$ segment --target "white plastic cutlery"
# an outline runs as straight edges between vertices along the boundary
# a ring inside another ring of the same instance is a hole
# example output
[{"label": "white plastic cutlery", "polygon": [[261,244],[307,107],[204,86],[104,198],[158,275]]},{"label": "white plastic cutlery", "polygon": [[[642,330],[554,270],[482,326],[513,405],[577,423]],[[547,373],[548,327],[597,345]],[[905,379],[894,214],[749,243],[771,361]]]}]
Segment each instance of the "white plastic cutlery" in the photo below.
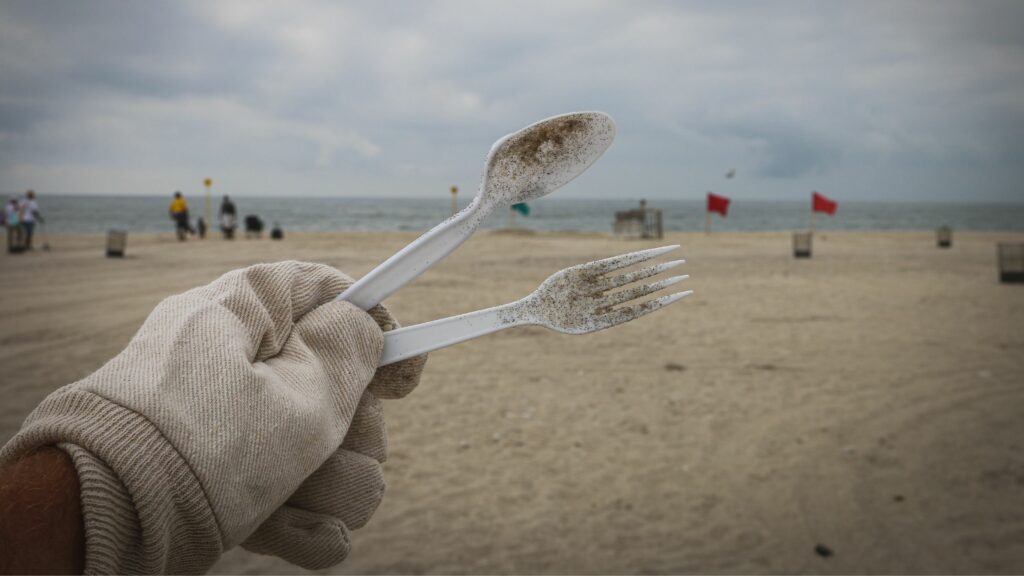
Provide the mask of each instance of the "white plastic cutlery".
[{"label": "white plastic cutlery", "polygon": [[663,296],[637,304],[620,306],[634,300],[652,294],[686,279],[687,275],[676,276],[647,284],[627,287],[631,283],[654,276],[681,264],[683,260],[671,261],[616,275],[609,274],[627,267],[665,254],[679,247],[674,245],[630,253],[568,268],[552,275],[527,297],[512,303],[386,332],[381,366],[507,328],[522,325],[540,325],[563,333],[585,334],[627,322],[655,311],[692,294],[690,290]]},{"label": "white plastic cutlery", "polygon": [[428,269],[470,237],[482,221],[496,208],[539,198],[559,188],[583,172],[598,159],[610,145],[615,135],[615,125],[610,116],[600,112],[576,112],[545,119],[500,139],[493,145],[486,160],[480,189],[470,205],[412,242],[352,285],[336,299],[350,302],[366,310],[377,304]]}]

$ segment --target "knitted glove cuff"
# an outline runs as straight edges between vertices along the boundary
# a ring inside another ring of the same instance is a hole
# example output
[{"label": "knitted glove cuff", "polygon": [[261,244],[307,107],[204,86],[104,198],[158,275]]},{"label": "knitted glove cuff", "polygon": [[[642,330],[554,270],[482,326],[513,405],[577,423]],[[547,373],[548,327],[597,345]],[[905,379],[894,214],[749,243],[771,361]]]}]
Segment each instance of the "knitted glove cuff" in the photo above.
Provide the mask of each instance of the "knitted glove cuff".
[{"label": "knitted glove cuff", "polygon": [[[79,476],[86,543],[86,573],[202,573],[216,561],[222,551],[222,536],[201,484],[185,460],[148,419],[92,392],[67,388],[47,397],[28,418],[22,429],[0,452],[0,466],[11,462],[39,447],[58,444],[72,456]],[[137,508],[134,502],[146,502],[146,508]]]}]

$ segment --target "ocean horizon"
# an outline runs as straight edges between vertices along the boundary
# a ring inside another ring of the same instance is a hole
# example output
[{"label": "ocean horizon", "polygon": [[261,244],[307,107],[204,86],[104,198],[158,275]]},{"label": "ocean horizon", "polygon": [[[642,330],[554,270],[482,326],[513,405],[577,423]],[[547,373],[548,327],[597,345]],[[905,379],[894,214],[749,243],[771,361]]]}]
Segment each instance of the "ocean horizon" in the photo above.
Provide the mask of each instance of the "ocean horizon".
[{"label": "ocean horizon", "polygon": [[[285,231],[424,231],[451,215],[451,198],[283,197],[249,197],[232,195],[240,220],[250,214],[259,216],[268,227],[278,223]],[[945,224],[959,230],[998,231],[1024,231],[1024,204],[990,203],[840,201],[835,217],[817,213],[814,226],[820,230],[872,231],[931,230]],[[167,214],[170,197],[132,196],[43,195],[38,199],[48,233],[101,233],[113,228],[137,232],[168,232],[174,228]],[[548,197],[529,203],[529,216],[515,214],[514,225],[524,229],[543,231],[611,232],[615,211],[638,208],[639,197],[620,200]],[[712,214],[713,231],[771,231],[805,229],[810,225],[810,201],[733,200],[727,218]],[[662,210],[665,231],[700,231],[704,228],[705,200],[650,198],[647,206]],[[485,221],[484,228],[503,228],[512,224],[508,210],[500,210]],[[186,196],[193,222],[204,213],[204,197]],[[221,196],[211,197],[211,218],[215,224]],[[467,193],[459,204],[460,210],[472,199]]]}]

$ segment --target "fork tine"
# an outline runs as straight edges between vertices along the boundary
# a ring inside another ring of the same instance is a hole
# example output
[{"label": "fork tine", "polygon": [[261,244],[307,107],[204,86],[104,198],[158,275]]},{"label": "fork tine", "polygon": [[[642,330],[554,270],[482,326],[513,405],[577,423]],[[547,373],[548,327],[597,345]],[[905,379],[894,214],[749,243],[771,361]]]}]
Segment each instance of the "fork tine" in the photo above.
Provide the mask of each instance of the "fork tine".
[{"label": "fork tine", "polygon": [[629,307],[616,309],[603,315],[601,319],[604,328],[610,327],[630,321],[648,314],[684,298],[692,294],[692,290],[685,291],[664,296]]},{"label": "fork tine", "polygon": [[599,260],[590,263],[584,266],[590,271],[596,274],[603,274],[654,258],[672,251],[680,247],[678,245],[671,245],[662,247],[644,250]]},{"label": "fork tine", "polygon": [[679,265],[686,261],[681,259],[656,265],[610,278],[607,283],[607,290],[611,290],[648,277],[654,276]]},{"label": "fork tine", "polygon": [[689,278],[689,275],[679,275],[648,284],[634,287],[607,295],[604,300],[604,307],[609,308],[656,292]]}]

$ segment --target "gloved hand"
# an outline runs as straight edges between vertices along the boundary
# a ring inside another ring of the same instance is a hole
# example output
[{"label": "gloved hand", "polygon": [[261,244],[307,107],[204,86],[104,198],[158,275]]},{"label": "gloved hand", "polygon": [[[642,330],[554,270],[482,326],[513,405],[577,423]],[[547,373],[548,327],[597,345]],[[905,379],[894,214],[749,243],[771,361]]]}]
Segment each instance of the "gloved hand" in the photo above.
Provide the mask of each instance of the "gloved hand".
[{"label": "gloved hand", "polygon": [[[373,511],[380,496],[379,463],[386,447],[375,393],[399,395],[413,386],[418,375],[414,364],[394,370],[400,377],[381,372],[370,395],[363,392],[375,373],[384,337],[374,318],[349,304],[331,300],[351,281],[328,266],[287,262],[231,272],[209,285],[169,298],[157,306],[125,350],[95,373],[48,396],[27,419],[21,431],[0,452],[0,466],[40,446],[58,444],[73,457],[81,486],[86,536],[86,572],[140,572],[184,573],[205,571],[223,551],[247,539],[252,547],[315,563],[343,558],[337,535],[345,536],[344,522],[360,523]],[[321,536],[331,530],[313,529],[330,552],[315,557],[318,547],[295,548],[296,531],[303,525],[294,516],[314,514],[312,525],[334,527],[334,536]]]},{"label": "gloved hand", "polygon": [[[305,481],[298,491],[249,537],[241,546],[253,552],[273,555],[310,570],[327,568],[343,561],[351,549],[349,530],[363,527],[378,506],[383,496],[385,485],[381,465],[385,462],[387,454],[387,439],[381,399],[399,399],[410,393],[418,384],[427,356],[422,355],[379,368],[361,399],[344,441],[339,449],[311,476]],[[384,332],[401,326],[383,305],[377,305],[368,311]],[[345,290],[352,282],[346,277],[330,290],[336,294]]]}]

